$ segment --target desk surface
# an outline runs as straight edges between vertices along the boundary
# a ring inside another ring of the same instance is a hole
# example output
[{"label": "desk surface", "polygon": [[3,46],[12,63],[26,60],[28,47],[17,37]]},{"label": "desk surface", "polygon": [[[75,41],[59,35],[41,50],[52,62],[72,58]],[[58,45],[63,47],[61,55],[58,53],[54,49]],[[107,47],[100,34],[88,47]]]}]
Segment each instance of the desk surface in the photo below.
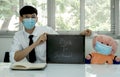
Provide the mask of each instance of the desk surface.
[{"label": "desk surface", "polygon": [[120,65],[97,65],[87,64],[89,65],[85,64],[86,65],[82,64],[48,64],[46,68],[43,70],[28,70],[24,71],[16,70],[12,70],[8,67],[10,67],[10,63],[0,63],[0,77],[120,77]]},{"label": "desk surface", "polygon": [[8,67],[10,67],[10,63],[0,63],[0,77],[85,77],[84,70],[85,72],[85,70],[84,66],[86,65],[72,64],[48,64],[46,68],[43,70],[28,70],[24,71],[16,70],[12,70]]},{"label": "desk surface", "polygon": [[96,65],[88,64],[90,65],[85,65],[85,73],[86,77],[120,77],[120,65]]}]

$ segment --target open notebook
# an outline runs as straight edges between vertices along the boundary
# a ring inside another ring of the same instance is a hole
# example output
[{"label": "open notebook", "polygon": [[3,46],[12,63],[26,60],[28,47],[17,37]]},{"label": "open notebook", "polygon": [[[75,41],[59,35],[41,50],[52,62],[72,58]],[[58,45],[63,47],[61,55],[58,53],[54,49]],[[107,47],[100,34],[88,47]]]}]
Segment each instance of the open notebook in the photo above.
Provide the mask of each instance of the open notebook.
[{"label": "open notebook", "polygon": [[14,70],[34,70],[37,69],[35,70],[39,69],[43,69],[48,65],[45,63],[35,63],[21,62],[14,62],[16,63],[11,64],[10,68]]}]

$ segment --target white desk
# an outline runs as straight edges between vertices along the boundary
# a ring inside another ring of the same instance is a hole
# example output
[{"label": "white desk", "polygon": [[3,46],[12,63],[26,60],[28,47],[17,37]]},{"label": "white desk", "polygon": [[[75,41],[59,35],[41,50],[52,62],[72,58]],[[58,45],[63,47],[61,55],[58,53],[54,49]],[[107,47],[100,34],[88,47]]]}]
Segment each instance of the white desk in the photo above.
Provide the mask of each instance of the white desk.
[{"label": "white desk", "polygon": [[85,77],[85,73],[84,75],[85,71],[84,73],[85,69],[84,66],[86,65],[74,64],[48,64],[46,68],[43,70],[30,70],[24,71],[16,70],[12,70],[8,67],[10,67],[10,63],[0,63],[0,77]]},{"label": "white desk", "polygon": [[10,64],[11,63],[0,63],[0,77],[120,77],[120,65],[97,65],[87,64],[89,65],[85,64],[86,65],[82,64],[48,64],[48,66],[43,70],[32,70],[24,71],[16,70],[12,70],[9,68]]},{"label": "white desk", "polygon": [[92,64],[94,65],[90,64],[89,65],[85,65],[85,73],[86,77],[120,77],[120,65],[96,65]]}]

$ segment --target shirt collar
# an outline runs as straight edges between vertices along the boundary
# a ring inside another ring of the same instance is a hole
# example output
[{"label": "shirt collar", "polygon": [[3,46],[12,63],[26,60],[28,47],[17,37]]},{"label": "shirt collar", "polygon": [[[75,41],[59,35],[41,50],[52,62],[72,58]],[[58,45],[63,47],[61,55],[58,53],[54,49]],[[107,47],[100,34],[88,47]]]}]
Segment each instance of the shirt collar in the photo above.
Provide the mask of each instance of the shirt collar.
[{"label": "shirt collar", "polygon": [[36,25],[35,28],[32,34],[27,33],[24,28],[23,31],[28,38],[29,36],[30,35],[34,35],[35,37],[38,36],[37,29]]}]

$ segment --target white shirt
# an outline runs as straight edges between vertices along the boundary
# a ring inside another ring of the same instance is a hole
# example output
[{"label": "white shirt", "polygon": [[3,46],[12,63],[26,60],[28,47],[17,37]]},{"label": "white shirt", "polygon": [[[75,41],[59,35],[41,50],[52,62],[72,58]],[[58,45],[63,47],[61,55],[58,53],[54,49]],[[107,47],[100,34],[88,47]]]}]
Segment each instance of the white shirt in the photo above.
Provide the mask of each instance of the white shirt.
[{"label": "white shirt", "polygon": [[[16,51],[25,49],[25,48],[29,46],[29,35],[31,35],[24,30],[22,30],[17,32],[16,32],[13,39],[13,43],[11,49],[10,56],[10,60],[11,62],[15,62],[14,58],[15,54]],[[45,26],[36,26],[34,31],[33,31],[32,35],[34,35],[33,39],[34,43],[39,37],[40,36],[44,33],[53,34],[57,34],[57,32],[55,32],[52,28]],[[46,42],[44,42],[44,43],[37,46],[36,46],[35,50],[36,54],[37,61],[36,59],[37,64],[39,62],[46,62]]]}]

